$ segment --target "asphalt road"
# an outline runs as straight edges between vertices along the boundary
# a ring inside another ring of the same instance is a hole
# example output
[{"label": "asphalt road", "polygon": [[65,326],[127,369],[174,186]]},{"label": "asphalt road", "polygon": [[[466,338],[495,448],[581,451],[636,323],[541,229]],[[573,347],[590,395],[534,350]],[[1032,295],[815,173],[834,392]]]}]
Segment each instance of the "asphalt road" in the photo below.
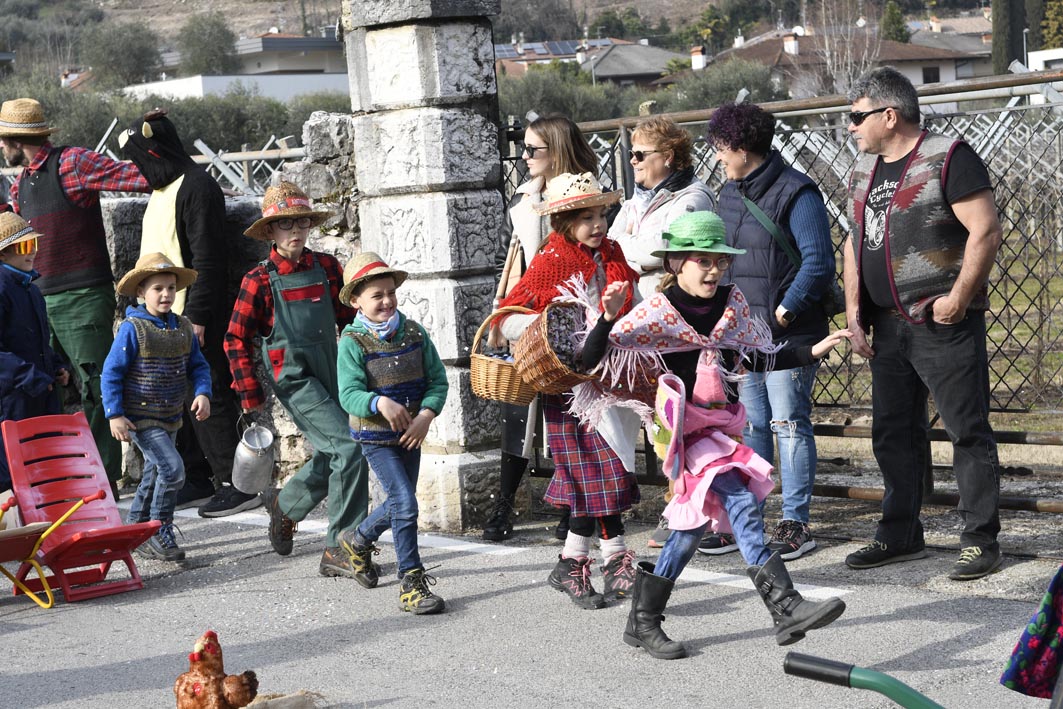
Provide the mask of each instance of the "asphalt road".
[{"label": "asphalt road", "polygon": [[[219,633],[228,672],[257,671],[261,692],[281,694],[307,689],[322,694],[321,707],[636,707],[895,707],[881,695],[789,677],[781,669],[788,649],[856,664],[888,673],[947,707],[1043,707],[1047,704],[1000,687],[998,676],[1059,562],[1007,556],[1003,570],[985,579],[961,584],[944,578],[956,553],[936,550],[925,560],[860,572],[848,570],[841,561],[858,543],[821,540],[820,550],[790,564],[792,575],[809,597],[838,594],[849,606],[840,620],[786,649],[775,644],[769,615],[747,580],[739,554],[697,558],[680,581],[667,612],[666,632],[688,644],[690,659],[660,662],[621,642],[628,605],[582,611],[544,582],[560,551],[545,520],[524,523],[512,543],[485,545],[476,537],[422,537],[423,559],[439,580],[434,589],[448,601],[445,615],[418,618],[399,611],[393,549],[388,543],[379,558],[386,573],[378,589],[365,590],[351,580],[320,577],[316,571],[323,542],[321,519],[301,523],[293,555],[282,559],[271,551],[265,533],[266,514],[260,509],[222,520],[203,520],[186,511],[178,521],[189,558],[183,566],[139,560],[146,583],[144,590],[42,610],[22,597],[0,596],[0,644],[5,650],[0,675],[0,707],[106,708],[174,707],[172,688],[198,635],[210,627]],[[657,553],[644,547],[650,527],[629,527],[629,539],[649,558]]]}]

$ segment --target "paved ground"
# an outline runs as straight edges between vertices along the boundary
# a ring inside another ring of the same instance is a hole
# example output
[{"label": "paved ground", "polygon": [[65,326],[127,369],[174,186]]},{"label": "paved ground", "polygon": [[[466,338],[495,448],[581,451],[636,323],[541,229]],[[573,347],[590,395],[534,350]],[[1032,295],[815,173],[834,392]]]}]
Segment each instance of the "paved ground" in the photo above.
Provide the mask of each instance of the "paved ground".
[{"label": "paved ground", "polygon": [[[0,641],[8,650],[0,674],[0,707],[135,708],[173,706],[172,682],[184,670],[195,639],[208,627],[219,632],[228,671],[256,670],[263,692],[286,693],[304,689],[321,693],[323,707],[431,706],[448,707],[547,706],[625,707],[666,703],[675,707],[893,707],[880,695],[791,678],[781,671],[787,649],[850,662],[891,674],[948,707],[1040,707],[1046,704],[1008,691],[997,683],[1001,669],[1059,561],[1009,555],[1002,570],[986,579],[959,585],[944,578],[956,552],[936,548],[927,560],[862,572],[847,570],[841,559],[858,546],[832,529],[818,551],[790,564],[793,575],[809,596],[842,595],[849,609],[839,620],[788,649],[775,646],[768,613],[750,587],[739,556],[697,557],[674,594],[665,626],[672,637],[687,642],[693,657],[678,662],[656,661],[620,641],[627,605],[583,612],[544,583],[559,551],[545,518],[522,523],[519,536],[505,545],[482,545],[476,537],[423,537],[425,560],[439,580],[436,590],[448,600],[446,615],[414,618],[397,610],[397,582],[390,574],[376,590],[366,591],[352,581],[318,576],[322,522],[313,518],[301,525],[294,554],[286,559],[272,554],[265,536],[265,514],[258,510],[223,520],[179,519],[189,560],[182,566],[140,561],[147,587],[141,591],[41,610],[24,598],[0,597]],[[629,525],[629,538],[645,553],[650,526]],[[394,572],[393,549],[387,544],[380,558],[386,572]],[[839,503],[816,498],[814,517]],[[849,510],[855,520],[870,511]],[[1041,524],[1059,525],[1046,515]]]}]

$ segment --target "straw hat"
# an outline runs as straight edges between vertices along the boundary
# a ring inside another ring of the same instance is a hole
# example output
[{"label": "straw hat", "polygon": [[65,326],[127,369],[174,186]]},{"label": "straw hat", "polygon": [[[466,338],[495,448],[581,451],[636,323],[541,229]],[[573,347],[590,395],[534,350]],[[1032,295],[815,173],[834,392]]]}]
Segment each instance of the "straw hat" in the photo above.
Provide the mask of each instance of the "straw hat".
[{"label": "straw hat", "polygon": [[54,132],[54,128],[48,126],[42,106],[38,101],[28,98],[20,98],[6,101],[0,107],[0,137],[47,136]]},{"label": "straw hat", "polygon": [[581,209],[618,202],[623,194],[620,190],[603,193],[599,184],[592,173],[586,172],[581,174],[562,173],[547,182],[543,201],[535,207],[536,212],[543,216],[565,211]]},{"label": "straw hat", "polygon": [[41,237],[22,217],[13,212],[1,212],[0,217],[0,252],[12,245]]},{"label": "straw hat", "polygon": [[311,217],[311,226],[318,226],[331,216],[331,212],[311,210],[309,199],[305,192],[292,182],[282,182],[268,188],[263,198],[262,212],[264,216],[255,222],[243,233],[247,236],[261,240],[271,241],[267,225],[272,222],[287,218]]},{"label": "straw hat", "polygon": [[166,273],[174,274],[177,279],[177,290],[182,290],[194,283],[198,275],[195,270],[176,266],[168,257],[161,253],[156,252],[143,255],[138,259],[133,269],[126,273],[118,283],[116,289],[117,294],[135,297],[137,293],[137,289],[143,281],[150,276]]},{"label": "straw hat", "polygon": [[341,290],[339,296],[341,303],[352,307],[351,300],[355,286],[371,278],[388,275],[394,278],[396,287],[400,286],[408,276],[408,272],[390,268],[375,252],[363,252],[356,255],[345,267],[343,276],[345,284]]},{"label": "straw hat", "polygon": [[707,211],[696,211],[687,213],[675,219],[661,235],[664,240],[668,241],[668,247],[650,252],[653,257],[666,257],[669,253],[686,252],[707,252],[729,254],[745,254],[746,250],[733,247],[727,245],[725,227],[722,220],[717,214]]}]

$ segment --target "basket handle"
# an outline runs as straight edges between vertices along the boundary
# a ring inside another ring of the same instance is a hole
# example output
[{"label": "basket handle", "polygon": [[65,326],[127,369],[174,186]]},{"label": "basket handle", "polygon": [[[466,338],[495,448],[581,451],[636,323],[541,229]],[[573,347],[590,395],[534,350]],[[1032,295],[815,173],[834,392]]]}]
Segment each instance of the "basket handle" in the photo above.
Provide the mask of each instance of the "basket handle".
[{"label": "basket handle", "polygon": [[471,354],[479,354],[478,349],[479,344],[482,340],[483,333],[493,319],[500,315],[510,313],[514,313],[529,314],[537,312],[521,306],[505,306],[491,312],[479,327],[474,336],[472,344]]}]

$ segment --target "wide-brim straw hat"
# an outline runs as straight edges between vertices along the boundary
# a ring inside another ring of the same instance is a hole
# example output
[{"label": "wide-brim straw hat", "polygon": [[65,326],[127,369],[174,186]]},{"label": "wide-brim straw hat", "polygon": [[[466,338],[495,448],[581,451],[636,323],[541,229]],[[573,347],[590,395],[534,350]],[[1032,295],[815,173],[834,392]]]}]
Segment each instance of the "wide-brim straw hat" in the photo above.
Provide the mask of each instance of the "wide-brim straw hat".
[{"label": "wide-brim straw hat", "polygon": [[331,216],[330,212],[312,209],[307,194],[292,182],[282,182],[268,188],[263,198],[262,211],[263,216],[255,222],[243,233],[247,236],[261,240],[271,241],[267,224],[281,219],[290,218],[311,217],[311,227],[320,225]]},{"label": "wide-brim straw hat", "polygon": [[726,231],[724,223],[717,214],[707,211],[696,211],[687,213],[674,220],[662,234],[662,238],[668,242],[668,246],[651,252],[652,256],[662,258],[671,253],[690,252],[704,252],[741,255],[747,252],[743,249],[733,247],[726,245]]},{"label": "wide-brim straw hat", "polygon": [[171,273],[177,277],[177,290],[182,290],[194,283],[198,275],[196,271],[192,269],[176,266],[171,259],[159,252],[144,254],[138,259],[133,269],[128,272],[121,278],[116,287],[116,292],[121,295],[136,297],[138,288],[145,279],[151,276],[166,273]]},{"label": "wide-brim straw hat", "polygon": [[43,108],[38,101],[28,98],[20,98],[4,101],[0,107],[0,137],[49,136],[55,129],[49,126],[44,116]]},{"label": "wide-brim straw hat", "polygon": [[354,256],[345,268],[343,276],[345,284],[341,290],[339,296],[340,302],[351,307],[351,301],[354,289],[361,283],[369,279],[382,276],[393,276],[397,288],[408,278],[408,272],[391,268],[375,252],[363,252]]},{"label": "wide-brim straw hat", "polygon": [[553,178],[547,182],[542,202],[534,207],[535,211],[542,216],[568,211],[615,203],[621,199],[622,191],[602,192],[600,185],[592,173],[586,172],[581,174],[563,173]]},{"label": "wide-brim straw hat", "polygon": [[1,212],[0,217],[0,251],[15,244],[31,240],[43,236],[37,232],[20,216],[13,212]]}]

